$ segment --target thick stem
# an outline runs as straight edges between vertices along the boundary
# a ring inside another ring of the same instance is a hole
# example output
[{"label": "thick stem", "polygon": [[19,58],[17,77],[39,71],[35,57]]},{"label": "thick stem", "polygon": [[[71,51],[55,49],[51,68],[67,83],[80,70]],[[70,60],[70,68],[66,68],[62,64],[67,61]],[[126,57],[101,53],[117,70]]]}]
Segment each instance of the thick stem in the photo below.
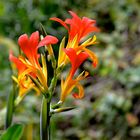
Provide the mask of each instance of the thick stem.
[{"label": "thick stem", "polygon": [[51,118],[50,113],[50,101],[48,101],[48,99],[43,96],[41,108],[40,123],[40,140],[50,140],[51,139],[50,134],[50,116]]}]

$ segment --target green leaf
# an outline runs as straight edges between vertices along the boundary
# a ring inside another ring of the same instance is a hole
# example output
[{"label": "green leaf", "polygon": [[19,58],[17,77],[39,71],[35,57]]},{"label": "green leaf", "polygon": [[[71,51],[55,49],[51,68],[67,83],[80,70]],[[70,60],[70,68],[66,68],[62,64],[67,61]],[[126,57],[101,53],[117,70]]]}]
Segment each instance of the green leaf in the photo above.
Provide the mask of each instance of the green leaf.
[{"label": "green leaf", "polygon": [[12,120],[14,111],[14,103],[16,91],[15,87],[16,88],[14,81],[13,83],[13,89],[10,94],[8,98],[7,108],[6,117],[5,128],[7,128],[12,124]]},{"label": "green leaf", "polygon": [[8,128],[6,132],[0,137],[0,140],[20,140],[21,137],[23,132],[24,126],[21,124],[16,124]]}]

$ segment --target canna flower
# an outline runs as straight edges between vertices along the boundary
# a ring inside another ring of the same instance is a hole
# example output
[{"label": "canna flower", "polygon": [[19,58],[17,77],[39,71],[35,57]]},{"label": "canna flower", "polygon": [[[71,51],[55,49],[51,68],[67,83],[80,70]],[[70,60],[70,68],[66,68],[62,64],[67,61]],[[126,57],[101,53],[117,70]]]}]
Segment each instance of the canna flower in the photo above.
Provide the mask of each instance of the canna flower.
[{"label": "canna flower", "polygon": [[[93,52],[86,48],[86,47],[97,43],[96,40],[96,36],[94,36],[90,38],[80,45],[79,44],[81,40],[89,34],[93,32],[98,32],[99,30],[99,28],[95,26],[96,22],[96,21],[86,17],[83,17],[82,19],[76,15],[76,13],[69,11],[70,15],[71,13],[72,18],[69,18],[64,21],[63,21],[60,19],[55,17],[51,18],[50,19],[58,22],[68,30],[68,34],[69,34],[68,38],[68,42],[66,48],[74,48],[77,53],[84,51],[88,53],[89,55],[89,56],[93,62],[93,66],[96,67],[98,60],[96,56]],[[64,52],[63,51],[64,46],[65,42],[65,40],[64,38],[60,46],[60,48],[58,62],[58,66],[60,66],[64,64],[68,63],[68,60]]]},{"label": "canna flower", "polygon": [[13,53],[11,51],[9,57],[10,61],[11,61],[15,64],[17,69],[18,69],[18,78],[17,78],[14,76],[12,76],[13,80],[18,84],[19,88],[19,96],[22,97],[29,91],[32,89],[34,89],[38,95],[40,93],[39,90],[34,84],[30,78],[26,75],[25,75],[27,72],[27,68],[25,64],[20,61],[17,57],[13,56]]},{"label": "canna flower", "polygon": [[73,79],[74,75],[76,71],[79,67],[89,56],[86,52],[81,52],[78,54],[76,54],[76,51],[72,48],[67,48],[69,49],[64,49],[64,51],[70,60],[71,64],[71,68],[70,72],[65,81],[63,80],[61,80],[61,95],[60,100],[63,102],[65,99],[71,92],[75,87],[77,87],[79,91],[78,93],[74,93],[73,96],[76,98],[82,98],[84,95],[84,90],[82,86],[79,82],[80,81],[86,78],[88,74],[86,71],[84,75],[83,74],[84,72],[81,73],[77,78]]},{"label": "canna flower", "polygon": [[64,21],[63,21],[60,19],[55,17],[51,18],[50,19],[58,22],[64,26],[68,31],[69,35],[69,40],[73,40],[76,36],[77,34],[77,40],[78,42],[84,37],[88,35],[89,33],[94,32],[98,32],[99,30],[100,29],[95,26],[96,22],[95,20],[90,19],[86,17],[83,17],[82,19],[76,15],[77,14],[71,11],[68,12],[71,14],[72,18],[69,18]]},{"label": "canna flower", "polygon": [[[19,37],[18,42],[19,45],[25,56],[20,56],[17,58],[10,54],[10,60],[15,63],[18,70],[18,77],[16,80],[19,85],[19,87],[23,87],[30,89],[30,87],[35,87],[32,81],[33,79],[38,86],[42,92],[44,92],[48,89],[47,82],[47,68],[45,58],[45,56],[41,55],[42,66],[40,65],[39,60],[38,48],[42,46],[53,44],[56,44],[58,41],[59,40],[55,37],[49,35],[47,36],[39,42],[39,32],[37,31],[33,33],[32,33],[30,37],[28,38],[27,34],[24,34]],[[24,91],[24,89],[25,88],[20,88],[23,89],[22,91]]]},{"label": "canna flower", "polygon": [[40,65],[38,60],[39,56],[37,52],[39,47],[51,44],[56,44],[58,41],[59,40],[55,37],[49,35],[44,38],[44,39],[39,42],[39,32],[37,31],[33,33],[32,33],[29,39],[27,35],[28,34],[24,34],[19,37],[18,42],[19,45],[22,51],[23,51],[27,58],[29,63],[30,64],[35,67],[38,68],[40,68]]}]

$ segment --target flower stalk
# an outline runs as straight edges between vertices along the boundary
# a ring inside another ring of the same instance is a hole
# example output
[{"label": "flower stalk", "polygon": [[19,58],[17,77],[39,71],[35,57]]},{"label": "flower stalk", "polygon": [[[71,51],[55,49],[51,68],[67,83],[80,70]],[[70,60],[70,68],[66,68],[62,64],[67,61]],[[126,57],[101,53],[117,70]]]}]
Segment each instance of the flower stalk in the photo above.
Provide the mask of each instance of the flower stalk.
[{"label": "flower stalk", "polygon": [[43,96],[42,101],[41,109],[40,120],[40,139],[43,140],[50,140],[51,139],[50,132],[50,117],[51,119],[50,112],[50,101],[48,101],[48,99]]}]

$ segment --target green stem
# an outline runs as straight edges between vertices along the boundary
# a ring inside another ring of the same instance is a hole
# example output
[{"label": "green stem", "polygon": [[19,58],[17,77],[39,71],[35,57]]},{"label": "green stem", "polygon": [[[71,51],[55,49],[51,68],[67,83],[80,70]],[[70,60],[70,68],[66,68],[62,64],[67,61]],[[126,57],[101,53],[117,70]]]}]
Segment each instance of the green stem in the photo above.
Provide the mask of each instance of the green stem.
[{"label": "green stem", "polygon": [[7,105],[6,118],[5,125],[5,129],[7,129],[12,123],[14,108],[14,103],[16,91],[15,83],[13,81],[13,88],[10,94],[9,95]]},{"label": "green stem", "polygon": [[40,140],[50,140],[51,139],[50,132],[50,117],[51,119],[50,112],[50,101],[48,101],[48,99],[43,96],[41,108],[40,123]]},{"label": "green stem", "polygon": [[51,96],[50,97],[51,99],[54,92],[57,82],[57,77],[55,75],[52,80],[49,88],[49,92]]},{"label": "green stem", "polygon": [[51,96],[50,95],[50,100],[52,97],[54,92],[57,82],[59,76],[64,67],[62,66],[63,67],[54,68],[54,76],[52,80],[48,90]]}]

